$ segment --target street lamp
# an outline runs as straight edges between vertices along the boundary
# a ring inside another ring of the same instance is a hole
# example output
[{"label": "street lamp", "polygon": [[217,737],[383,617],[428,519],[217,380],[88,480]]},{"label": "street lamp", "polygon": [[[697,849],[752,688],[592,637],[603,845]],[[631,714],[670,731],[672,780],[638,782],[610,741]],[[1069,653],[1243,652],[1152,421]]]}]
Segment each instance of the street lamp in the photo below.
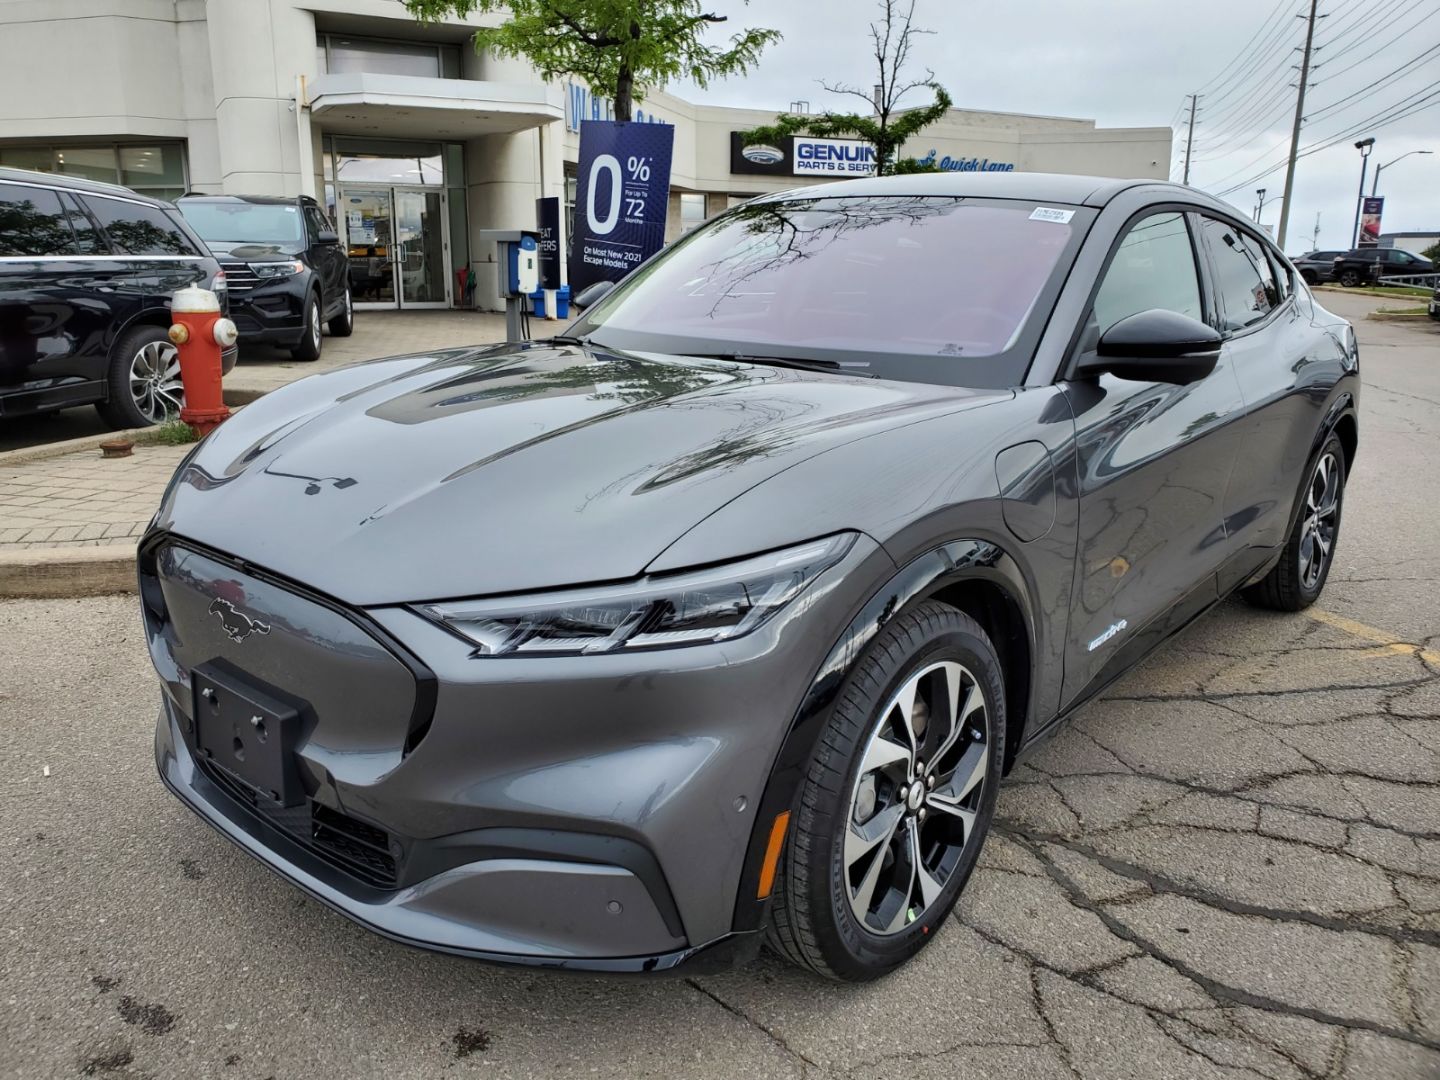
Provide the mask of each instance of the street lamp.
[{"label": "street lamp", "polygon": [[1359,234],[1361,210],[1363,205],[1364,195],[1364,186],[1368,164],[1368,158],[1373,148],[1375,140],[1372,136],[1354,143],[1355,148],[1361,152],[1362,160],[1362,170],[1356,204],[1354,222],[1352,233],[1352,247],[1357,247]]},{"label": "street lamp", "polygon": [[1428,155],[1433,153],[1433,151],[1427,150],[1413,150],[1383,164],[1378,164],[1374,176],[1372,184],[1372,197],[1376,196],[1378,192],[1378,186],[1381,172],[1386,168],[1409,156],[1416,155]]},{"label": "street lamp", "polygon": [[1257,189],[1258,203],[1254,219],[1257,224],[1260,223],[1266,199],[1266,188]]}]

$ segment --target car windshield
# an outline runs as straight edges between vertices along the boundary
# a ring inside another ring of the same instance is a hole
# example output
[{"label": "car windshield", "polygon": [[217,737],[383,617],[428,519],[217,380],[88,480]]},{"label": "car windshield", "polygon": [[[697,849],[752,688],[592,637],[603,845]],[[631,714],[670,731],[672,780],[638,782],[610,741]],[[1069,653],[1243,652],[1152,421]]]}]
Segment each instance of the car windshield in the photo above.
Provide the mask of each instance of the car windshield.
[{"label": "car windshield", "polygon": [[303,224],[297,206],[285,204],[263,204],[240,202],[212,202],[184,201],[178,206],[192,227],[207,243],[228,244],[243,244],[252,243],[292,247],[303,242]]},{"label": "car windshield", "polygon": [[629,350],[818,360],[880,377],[976,386],[1003,386],[1021,383],[1044,320],[1031,314],[1049,307],[1093,211],[1015,201],[936,197],[874,196],[770,201],[741,205],[634,272],[572,329],[602,345]]}]

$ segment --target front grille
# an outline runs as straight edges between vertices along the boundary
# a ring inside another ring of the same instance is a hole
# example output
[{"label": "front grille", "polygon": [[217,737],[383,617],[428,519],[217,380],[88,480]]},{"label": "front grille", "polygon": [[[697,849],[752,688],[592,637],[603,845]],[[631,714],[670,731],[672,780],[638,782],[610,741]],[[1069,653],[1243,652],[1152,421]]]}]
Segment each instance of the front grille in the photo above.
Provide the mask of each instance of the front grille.
[{"label": "front grille", "polygon": [[394,889],[398,883],[397,864],[390,852],[390,837],[386,832],[312,800],[298,807],[278,808],[263,804],[251,789],[208,760],[197,757],[197,764],[203,773],[233,800],[260,819],[280,829],[319,858],[366,884],[379,889]]},{"label": "front grille", "polygon": [[252,290],[260,283],[260,279],[251,269],[248,264],[240,261],[221,260],[221,267],[225,271],[228,288],[231,292]]}]

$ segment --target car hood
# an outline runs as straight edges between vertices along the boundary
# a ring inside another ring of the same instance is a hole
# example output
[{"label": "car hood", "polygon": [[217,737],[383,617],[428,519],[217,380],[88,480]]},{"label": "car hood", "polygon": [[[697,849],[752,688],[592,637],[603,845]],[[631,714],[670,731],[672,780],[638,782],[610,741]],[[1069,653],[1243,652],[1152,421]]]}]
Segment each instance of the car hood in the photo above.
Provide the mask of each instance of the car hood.
[{"label": "car hood", "polygon": [[[827,449],[896,426],[1010,397],[1011,391],[980,391],[686,358],[537,344],[450,351],[364,363],[305,379],[254,402],[215,431],[173,479],[155,523],[351,603],[366,605],[491,594],[634,577],[691,527],[759,482]],[[750,553],[745,536],[736,536],[735,556]]]},{"label": "car hood", "polygon": [[303,249],[298,242],[256,243],[252,242],[234,243],[206,241],[208,247],[217,257],[222,256],[249,262],[284,261],[291,259]]}]

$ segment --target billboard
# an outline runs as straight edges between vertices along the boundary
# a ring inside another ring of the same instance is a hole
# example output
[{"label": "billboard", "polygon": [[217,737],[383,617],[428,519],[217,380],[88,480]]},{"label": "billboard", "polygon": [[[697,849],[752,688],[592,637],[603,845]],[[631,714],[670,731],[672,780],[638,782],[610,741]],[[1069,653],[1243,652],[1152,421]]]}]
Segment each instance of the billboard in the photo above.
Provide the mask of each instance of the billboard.
[{"label": "billboard", "polygon": [[574,293],[598,281],[619,282],[627,273],[663,246],[668,203],[674,129],[670,124],[587,120],[581,126],[574,231],[570,249],[569,283]]},{"label": "billboard", "polygon": [[1381,231],[1381,222],[1384,201],[1384,197],[1367,197],[1362,200],[1359,237],[1357,246],[1366,247],[1378,245]]}]

